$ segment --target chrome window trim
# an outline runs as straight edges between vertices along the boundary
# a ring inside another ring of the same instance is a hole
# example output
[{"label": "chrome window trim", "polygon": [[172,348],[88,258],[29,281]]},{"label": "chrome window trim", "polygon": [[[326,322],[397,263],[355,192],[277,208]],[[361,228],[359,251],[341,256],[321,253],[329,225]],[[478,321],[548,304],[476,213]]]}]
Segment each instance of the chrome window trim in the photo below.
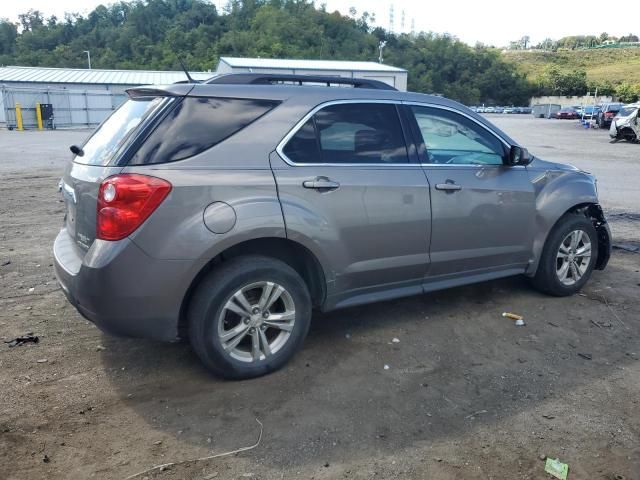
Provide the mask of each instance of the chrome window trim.
[{"label": "chrome window trim", "polygon": [[[402,105],[403,101],[397,100],[361,99],[349,99],[347,100],[334,100],[322,103],[316,106],[301,119],[287,134],[279,143],[275,149],[278,154],[285,162],[291,166],[302,167],[312,166],[313,167],[321,166],[340,167],[379,167],[383,169],[388,168],[408,168],[406,167],[420,168],[420,163],[413,163],[409,161],[405,163],[324,163],[301,163],[295,162],[285,155],[283,149],[289,141],[308,120],[317,112],[329,106],[345,104],[387,104]],[[401,122],[399,115],[397,120]]]},{"label": "chrome window trim", "polygon": [[[275,150],[280,157],[290,166],[303,167],[309,166],[314,167],[320,166],[337,167],[365,167],[396,168],[418,167],[457,168],[487,168],[491,167],[496,168],[504,167],[506,165],[480,164],[468,164],[470,165],[456,164],[414,163],[410,162],[404,163],[387,164],[381,163],[299,163],[295,162],[285,155],[283,151],[285,146],[289,141],[310,118],[321,109],[334,105],[347,104],[358,104],[375,103],[427,107],[450,111],[463,116],[472,121],[480,127],[489,132],[502,142],[506,147],[510,148],[511,144],[491,129],[471,116],[460,110],[442,105],[421,102],[396,100],[362,99],[348,99],[346,100],[334,100],[321,103],[308,112],[285,136],[279,143]],[[522,165],[515,165],[508,168],[527,168]]]}]

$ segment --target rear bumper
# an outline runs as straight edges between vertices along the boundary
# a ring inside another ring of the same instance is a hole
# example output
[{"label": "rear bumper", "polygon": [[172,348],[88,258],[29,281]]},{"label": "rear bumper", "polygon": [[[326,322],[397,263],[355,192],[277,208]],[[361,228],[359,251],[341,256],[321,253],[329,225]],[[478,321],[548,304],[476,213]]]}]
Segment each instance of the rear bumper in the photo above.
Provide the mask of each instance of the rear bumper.
[{"label": "rear bumper", "polygon": [[54,268],[57,279],[67,298],[81,315],[109,334],[169,341],[175,340],[178,335],[178,325],[182,301],[189,285],[188,277],[190,269],[186,262],[151,259],[129,239],[113,242],[96,240],[87,253],[78,248],[65,229],[61,229],[54,243]]}]

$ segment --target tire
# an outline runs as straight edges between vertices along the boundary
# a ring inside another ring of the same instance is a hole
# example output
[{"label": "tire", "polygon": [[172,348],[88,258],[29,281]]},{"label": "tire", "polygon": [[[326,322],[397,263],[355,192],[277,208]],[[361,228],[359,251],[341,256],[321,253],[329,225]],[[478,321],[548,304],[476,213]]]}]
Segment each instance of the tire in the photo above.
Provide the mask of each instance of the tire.
[{"label": "tire", "polygon": [[[588,280],[597,262],[598,248],[598,235],[590,219],[580,213],[567,213],[555,224],[547,239],[540,260],[536,274],[532,280],[534,287],[543,292],[555,296],[569,296],[579,291]],[[576,238],[580,237],[579,243],[575,247],[570,233],[582,231],[582,237],[578,234]],[[586,252],[587,240],[590,248],[590,255],[587,260],[585,255],[571,255],[571,252]],[[575,260],[575,266],[571,266],[571,259]],[[566,272],[566,277],[562,280],[562,275]],[[563,247],[561,252],[561,243]],[[566,266],[566,270],[562,268]]]},{"label": "tire", "polygon": [[[226,260],[203,278],[193,295],[187,314],[190,342],[195,352],[209,371],[218,376],[230,379],[243,379],[256,377],[270,373],[282,367],[302,345],[309,329],[311,317],[311,299],[304,281],[296,271],[283,262],[272,258],[254,255],[249,255]],[[277,298],[268,306],[272,296]],[[278,286],[285,290],[278,294]],[[221,335],[228,337],[225,342]],[[256,342],[259,350],[255,350]]]}]

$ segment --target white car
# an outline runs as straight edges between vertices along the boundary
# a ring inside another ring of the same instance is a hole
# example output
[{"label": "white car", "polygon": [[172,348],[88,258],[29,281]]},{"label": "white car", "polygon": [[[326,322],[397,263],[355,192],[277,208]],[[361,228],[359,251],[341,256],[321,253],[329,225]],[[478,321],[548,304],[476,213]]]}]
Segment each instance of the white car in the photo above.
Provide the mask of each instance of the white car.
[{"label": "white car", "polygon": [[614,142],[620,140],[626,140],[630,142],[636,142],[640,137],[640,126],[639,121],[640,103],[626,105],[621,108],[617,115],[612,119],[609,131],[609,135],[613,140]]}]

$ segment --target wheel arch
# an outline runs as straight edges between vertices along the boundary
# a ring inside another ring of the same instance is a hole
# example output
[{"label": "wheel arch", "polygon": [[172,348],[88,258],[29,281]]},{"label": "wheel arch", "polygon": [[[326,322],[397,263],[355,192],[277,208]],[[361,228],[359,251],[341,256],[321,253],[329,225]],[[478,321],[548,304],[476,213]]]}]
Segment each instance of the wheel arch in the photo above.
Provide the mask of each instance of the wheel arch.
[{"label": "wheel arch", "polygon": [[266,256],[277,259],[285,263],[295,270],[304,280],[309,290],[313,307],[319,307],[323,304],[326,297],[327,290],[326,273],[318,258],[305,246],[290,239],[279,237],[263,237],[240,242],[227,248],[212,258],[200,269],[191,282],[182,301],[178,324],[178,333],[180,338],[186,338],[187,332],[187,310],[193,294],[203,277],[218,265],[230,259],[249,254]]},{"label": "wheel arch", "polygon": [[565,209],[559,214],[555,214],[552,222],[547,223],[548,227],[542,232],[538,231],[534,243],[533,256],[526,273],[527,276],[533,276],[536,274],[541,256],[548,237],[561,220],[569,213],[573,213],[582,214],[591,220],[598,235],[598,259],[594,269],[600,270],[604,269],[609,260],[611,247],[611,235],[604,214],[600,205],[595,198],[595,201],[584,202],[575,204]]}]

